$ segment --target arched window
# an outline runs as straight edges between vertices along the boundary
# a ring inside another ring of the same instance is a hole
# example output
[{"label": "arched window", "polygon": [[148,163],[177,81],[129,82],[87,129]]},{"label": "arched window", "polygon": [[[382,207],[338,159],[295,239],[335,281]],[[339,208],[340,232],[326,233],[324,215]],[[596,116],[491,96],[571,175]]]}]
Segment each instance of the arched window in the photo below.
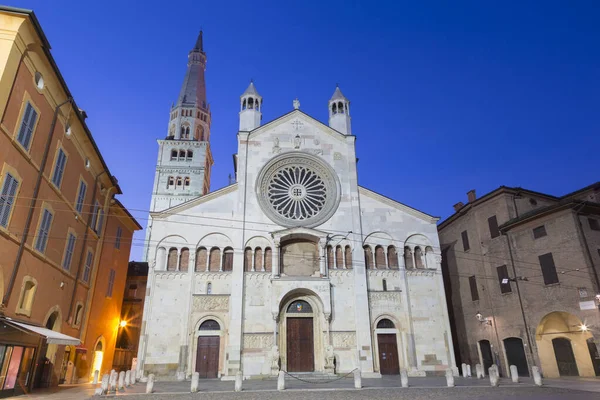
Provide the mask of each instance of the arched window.
[{"label": "arched window", "polygon": [[220,330],[220,325],[214,320],[206,320],[200,325],[199,330],[204,331],[215,331]]},{"label": "arched window", "polygon": [[344,113],[344,107],[342,102],[339,102],[338,105],[338,112],[340,113]]},{"label": "arched window", "polygon": [[176,150],[172,150],[171,153],[171,158],[169,159],[173,160],[176,160],[178,155],[178,151]]},{"label": "arched window", "polygon": [[190,186],[190,179],[189,177],[185,177],[184,180],[184,185],[186,188]]},{"label": "arched window", "polygon": [[185,134],[185,127],[182,126],[181,129],[180,134],[180,138],[184,138]]},{"label": "arched window", "polygon": [[82,304],[78,304],[76,307],[74,322],[75,327],[76,326],[80,325],[82,319],[83,311],[83,306]]},{"label": "arched window", "polygon": [[336,245],[336,255],[335,253],[336,267],[338,269],[343,269],[343,255],[342,248],[339,244],[337,247]]},{"label": "arched window", "polygon": [[190,127],[186,127],[186,131],[185,138],[188,139],[189,139],[190,135]]},{"label": "arched window", "polygon": [[387,291],[387,283],[386,279],[382,279],[382,289],[383,291]]},{"label": "arched window", "polygon": [[252,250],[250,247],[246,247],[244,251],[244,271],[248,272],[251,271],[252,267]]},{"label": "arched window", "polygon": [[24,283],[21,292],[19,302],[17,308],[17,312],[23,314],[30,315],[31,313],[33,303],[35,294],[37,289],[37,283],[34,278],[27,276],[23,279]]},{"label": "arched window", "polygon": [[385,269],[386,267],[386,260],[385,253],[383,249],[383,247],[379,245],[375,247],[375,258],[376,268],[379,269]]},{"label": "arched window", "polygon": [[254,107],[254,103],[253,98],[249,98],[248,101],[248,109],[253,109]]},{"label": "arched window", "polygon": [[258,99],[256,99],[255,102],[255,108],[258,112],[260,110],[259,106],[260,104]]},{"label": "arched window", "polygon": [[186,156],[186,152],[184,150],[180,150],[179,153],[179,161],[184,161]]},{"label": "arched window", "polygon": [[424,266],[422,256],[422,252],[420,248],[421,247],[417,247],[416,246],[414,255],[416,266],[416,268],[420,269],[424,268]]},{"label": "arched window", "polygon": [[367,245],[363,247],[364,250],[365,266],[366,269],[372,269],[373,267],[373,255],[370,246]]},{"label": "arched window", "polygon": [[377,324],[377,328],[380,329],[391,329],[395,328],[395,325],[394,324],[391,320],[387,319],[381,319]]},{"label": "arched window", "polygon": [[207,249],[203,247],[202,247],[198,249],[197,248],[195,266],[195,271],[197,272],[201,272],[206,271],[207,261]]},{"label": "arched window", "polygon": [[404,250],[404,255],[405,267],[406,269],[410,269],[414,268],[413,262],[411,249],[409,247],[405,247]]},{"label": "arched window", "polygon": [[264,262],[264,270],[268,272],[271,272],[272,270],[272,250],[270,247],[266,247],[265,249]]},{"label": "arched window", "polygon": [[260,247],[256,247],[254,253],[254,267],[255,271],[262,271],[263,269],[263,255],[262,250]]},{"label": "arched window", "polygon": [[189,261],[189,249],[187,248],[182,248],[180,255],[180,260],[179,264],[180,264],[179,270],[184,272],[188,271]]},{"label": "arched window", "polygon": [[396,250],[394,246],[388,246],[388,251],[387,255],[388,259],[388,267],[391,269],[398,269],[398,259]]},{"label": "arched window", "polygon": [[212,283],[210,282],[208,282],[206,288],[206,293],[208,294],[212,294]]},{"label": "arched window", "polygon": [[220,261],[221,253],[219,248],[218,247],[214,247],[210,250],[209,259],[209,271],[219,271],[220,265]]},{"label": "arched window", "polygon": [[334,102],[332,106],[332,113],[335,114],[337,113],[337,106]]},{"label": "arched window", "polygon": [[193,151],[188,149],[186,158],[188,161],[193,159]]},{"label": "arched window", "polygon": [[207,139],[204,136],[204,129],[201,125],[199,128],[199,139],[200,141],[204,141]]},{"label": "arched window", "polygon": [[287,313],[311,313],[313,312],[312,308],[309,303],[303,300],[298,300],[291,303],[287,310]]},{"label": "arched window", "polygon": [[245,110],[247,108],[246,103],[246,99],[244,99],[242,105],[242,110]]},{"label": "arched window", "polygon": [[175,182],[174,177],[170,176],[168,178],[167,188],[169,188],[173,186],[174,186]]},{"label": "arched window", "polygon": [[168,253],[167,266],[167,271],[175,271],[177,268],[177,258],[178,254],[177,248],[170,248]]},{"label": "arched window", "polygon": [[224,250],[223,255],[223,271],[232,271],[233,267],[233,257],[234,253],[232,248],[227,246]]},{"label": "arched window", "polygon": [[182,186],[182,183],[183,181],[181,177],[177,177],[176,180],[176,186]]},{"label": "arched window", "polygon": [[328,269],[333,269],[334,267],[334,254],[333,249],[331,245],[328,245],[327,248],[327,265]]},{"label": "arched window", "polygon": [[352,268],[352,253],[351,248],[348,244],[345,248],[345,260],[347,270]]}]

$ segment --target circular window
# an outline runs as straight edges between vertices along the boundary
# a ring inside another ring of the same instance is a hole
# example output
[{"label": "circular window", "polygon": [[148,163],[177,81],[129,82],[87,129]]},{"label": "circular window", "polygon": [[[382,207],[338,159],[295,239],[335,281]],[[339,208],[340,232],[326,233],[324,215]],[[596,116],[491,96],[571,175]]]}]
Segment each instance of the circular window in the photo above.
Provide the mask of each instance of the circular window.
[{"label": "circular window", "polygon": [[301,226],[316,226],[328,220],[335,212],[339,203],[339,183],[334,170],[320,159],[313,155],[297,152],[284,154],[272,160],[260,171],[257,182],[257,193],[260,206],[270,219],[279,224],[286,227]]},{"label": "circular window", "polygon": [[34,75],[34,80],[36,85],[39,90],[42,90],[44,87],[44,81],[42,76],[41,73],[37,72]]}]

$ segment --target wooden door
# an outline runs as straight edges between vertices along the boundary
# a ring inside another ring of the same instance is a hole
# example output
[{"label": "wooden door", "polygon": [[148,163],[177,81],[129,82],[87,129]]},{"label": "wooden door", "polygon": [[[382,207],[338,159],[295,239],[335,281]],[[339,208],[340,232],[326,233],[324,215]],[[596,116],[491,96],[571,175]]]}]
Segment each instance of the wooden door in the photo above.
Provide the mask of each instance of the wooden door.
[{"label": "wooden door", "polygon": [[313,330],[313,318],[287,318],[287,323],[286,327],[287,331],[287,370],[290,372],[310,372],[314,371],[314,353]]},{"label": "wooden door", "polygon": [[219,351],[220,343],[220,336],[199,336],[198,339],[196,366],[196,372],[198,372],[200,378],[210,379],[211,378],[218,378]]},{"label": "wooden door", "polygon": [[524,377],[529,375],[527,359],[526,357],[522,340],[519,338],[508,338],[504,340],[504,344],[507,358],[509,365],[515,365],[517,368],[519,376]]},{"label": "wooden door", "polygon": [[600,376],[600,355],[598,351],[598,349],[595,343],[593,338],[588,338],[587,341],[588,348],[590,355],[594,368],[595,374],[596,376]]},{"label": "wooden door", "polygon": [[380,372],[383,375],[395,375],[399,374],[399,365],[397,343],[395,334],[377,334],[378,341]]},{"label": "wooden door", "polygon": [[489,374],[489,368],[494,364],[493,359],[490,342],[487,340],[483,340],[479,341],[483,364],[485,375]]},{"label": "wooden door", "polygon": [[560,376],[579,376],[579,374],[574,354],[572,348],[571,343],[568,339],[564,338],[556,338],[552,340],[552,342],[554,348],[555,356],[559,371]]}]

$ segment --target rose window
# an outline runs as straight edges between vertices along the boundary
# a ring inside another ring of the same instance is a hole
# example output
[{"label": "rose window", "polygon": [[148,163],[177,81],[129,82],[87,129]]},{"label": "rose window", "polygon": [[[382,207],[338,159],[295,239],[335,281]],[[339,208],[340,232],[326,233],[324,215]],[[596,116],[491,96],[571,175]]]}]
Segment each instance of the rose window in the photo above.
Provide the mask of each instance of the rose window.
[{"label": "rose window", "polygon": [[334,171],[326,164],[317,157],[305,153],[296,152],[281,155],[272,160],[265,166],[259,175],[257,184],[259,203],[261,207],[270,218],[284,226],[316,226],[332,216],[339,202],[338,189],[339,185]]}]

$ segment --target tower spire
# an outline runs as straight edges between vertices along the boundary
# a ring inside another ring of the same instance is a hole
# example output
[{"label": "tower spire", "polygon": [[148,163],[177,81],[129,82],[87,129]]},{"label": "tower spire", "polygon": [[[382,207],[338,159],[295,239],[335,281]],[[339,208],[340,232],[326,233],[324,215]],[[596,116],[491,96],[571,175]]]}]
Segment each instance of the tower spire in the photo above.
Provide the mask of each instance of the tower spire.
[{"label": "tower spire", "polygon": [[203,47],[203,32],[204,31],[200,30],[196,43],[192,51],[197,51],[204,52]]},{"label": "tower spire", "polygon": [[188,62],[187,69],[183,84],[177,101],[176,106],[196,106],[206,110],[208,109],[206,93],[206,89],[204,73],[206,66],[206,62],[207,58],[203,48],[203,31],[201,30],[193,48],[188,55]]}]

